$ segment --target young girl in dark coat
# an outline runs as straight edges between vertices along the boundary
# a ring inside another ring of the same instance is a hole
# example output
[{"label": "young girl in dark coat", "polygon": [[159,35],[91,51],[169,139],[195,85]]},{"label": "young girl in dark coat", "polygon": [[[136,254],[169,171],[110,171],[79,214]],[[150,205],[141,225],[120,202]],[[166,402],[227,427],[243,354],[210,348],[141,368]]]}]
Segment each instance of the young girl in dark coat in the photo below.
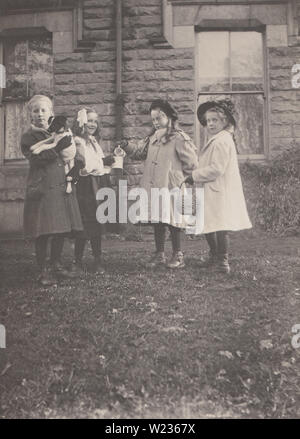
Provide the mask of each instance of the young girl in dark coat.
[{"label": "young girl in dark coat", "polygon": [[75,122],[73,126],[73,132],[75,136],[76,150],[75,167],[78,171],[77,175],[73,174],[77,182],[77,197],[84,229],[84,233],[76,238],[75,243],[75,264],[73,269],[76,273],[82,271],[82,261],[87,240],[90,240],[94,259],[93,270],[96,273],[103,273],[102,258],[102,240],[103,226],[97,221],[96,214],[98,205],[96,199],[96,193],[102,187],[110,187],[110,166],[115,161],[112,155],[105,157],[102,149],[100,145],[100,130],[98,116],[94,109],[88,108],[79,111]]},{"label": "young girl in dark coat", "polygon": [[[74,186],[71,193],[66,193],[66,179],[63,159],[60,153],[71,145],[72,141],[70,136],[65,137],[56,144],[50,133],[47,131],[49,118],[53,115],[53,108],[51,100],[47,96],[35,95],[28,103],[32,126],[21,138],[21,150],[30,163],[24,206],[24,232],[26,238],[34,238],[37,262],[39,269],[39,281],[44,287],[56,283],[56,277],[74,277],[70,272],[62,268],[60,262],[64,241],[64,236],[72,231],[82,231],[82,224]],[[47,244],[51,236],[50,269],[46,268]],[[38,143],[42,145],[47,144],[48,149],[40,151],[41,148],[37,148]]]}]

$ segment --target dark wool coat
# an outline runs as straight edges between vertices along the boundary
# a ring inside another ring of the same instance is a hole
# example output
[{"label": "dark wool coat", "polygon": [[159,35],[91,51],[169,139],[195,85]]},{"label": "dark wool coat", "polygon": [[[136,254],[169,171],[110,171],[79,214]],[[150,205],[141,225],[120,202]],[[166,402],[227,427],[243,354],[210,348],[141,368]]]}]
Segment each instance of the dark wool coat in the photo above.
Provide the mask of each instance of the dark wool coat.
[{"label": "dark wool coat", "polygon": [[53,149],[43,151],[39,154],[35,155],[30,151],[30,147],[40,141],[51,136],[44,130],[35,130],[31,128],[22,136],[21,143],[21,149],[23,154],[29,161],[30,165],[27,183],[24,208],[24,233],[26,238],[36,238],[41,235],[64,233],[68,233],[72,231],[81,231],[83,228],[76,195],[76,188],[72,184],[72,193],[66,193],[66,179],[63,160]]}]

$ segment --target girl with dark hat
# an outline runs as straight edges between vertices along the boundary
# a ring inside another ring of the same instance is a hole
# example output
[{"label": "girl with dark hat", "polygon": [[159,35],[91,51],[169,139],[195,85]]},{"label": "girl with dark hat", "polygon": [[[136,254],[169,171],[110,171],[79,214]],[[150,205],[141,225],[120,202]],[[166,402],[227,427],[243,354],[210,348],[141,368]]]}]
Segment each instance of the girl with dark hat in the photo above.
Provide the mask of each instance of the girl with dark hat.
[{"label": "girl with dark hat", "polygon": [[[149,109],[153,125],[153,130],[150,135],[143,139],[136,145],[122,141],[122,146],[126,153],[132,158],[136,160],[145,160],[144,172],[140,182],[140,187],[146,190],[148,195],[148,200],[151,201],[151,193],[152,189],[156,190],[177,188],[184,180],[197,166],[197,157],[196,148],[188,135],[178,127],[178,115],[174,108],[166,100],[158,99],[152,102]],[[161,265],[165,265],[169,268],[174,269],[184,267],[184,263],[183,254],[181,248],[181,230],[187,226],[182,222],[177,222],[174,204],[170,203],[170,208],[167,220],[163,213],[161,208],[156,222],[152,221],[151,202],[148,202],[148,218],[151,218],[149,222],[154,224],[154,234],[156,251],[154,256],[147,265],[149,267],[156,267]],[[166,264],[166,260],[164,251],[166,226],[170,232],[172,243],[173,255],[170,261]]]},{"label": "girl with dark hat", "polygon": [[199,183],[204,185],[204,231],[210,250],[209,257],[201,266],[206,267],[217,266],[221,272],[230,273],[230,268],[228,259],[229,241],[228,231],[234,231],[251,228],[252,226],[248,216],[242,185],[238,164],[236,149],[233,134],[236,123],[233,103],[229,99],[216,101],[208,101],[199,106],[197,112],[198,119],[202,126],[206,127],[208,140],[200,152],[199,166],[185,181],[190,184]]}]

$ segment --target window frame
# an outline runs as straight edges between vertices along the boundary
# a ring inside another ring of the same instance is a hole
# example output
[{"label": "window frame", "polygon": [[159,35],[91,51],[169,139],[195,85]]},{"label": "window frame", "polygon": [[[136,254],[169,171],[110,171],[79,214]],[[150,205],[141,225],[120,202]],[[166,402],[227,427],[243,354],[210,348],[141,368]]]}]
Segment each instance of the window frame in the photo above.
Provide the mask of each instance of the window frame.
[{"label": "window frame", "polygon": [[[195,62],[196,66],[195,73],[195,88],[196,92],[195,101],[195,108],[197,108],[198,99],[199,95],[217,95],[252,94],[261,94],[263,98],[263,154],[238,154],[238,158],[241,162],[249,160],[254,161],[265,161],[269,156],[269,115],[270,111],[268,73],[268,54],[266,40],[266,26],[264,25],[255,23],[251,26],[245,26],[240,23],[235,24],[231,22],[221,25],[212,20],[213,23],[205,23],[195,26],[196,37],[195,52]],[[225,32],[251,32],[255,31],[262,34],[263,71],[263,91],[225,91],[212,93],[210,92],[199,92],[199,77],[198,73],[199,57],[200,56],[197,35],[201,32]],[[200,132],[201,126],[196,116],[196,139],[198,146],[200,143]],[[197,113],[195,110],[195,116]]]},{"label": "window frame", "polygon": [[[6,159],[5,156],[6,153],[5,148],[6,124],[6,103],[10,101],[6,101],[3,97],[3,90],[4,89],[0,88],[0,167],[13,166],[28,166],[26,158],[18,158]],[[25,28],[19,29],[19,35],[14,35],[13,38],[19,40],[17,39],[21,39],[28,40],[33,37],[40,36],[51,35],[51,39],[53,34],[43,27],[36,27],[34,28]],[[4,65],[6,71],[6,67],[4,63],[4,49],[5,41],[10,39],[10,33],[14,34],[14,29],[8,29],[7,34],[1,35],[0,33],[0,64]],[[29,99],[16,98],[12,100],[12,102],[21,102],[26,103]],[[6,77],[7,80],[7,74]]]}]

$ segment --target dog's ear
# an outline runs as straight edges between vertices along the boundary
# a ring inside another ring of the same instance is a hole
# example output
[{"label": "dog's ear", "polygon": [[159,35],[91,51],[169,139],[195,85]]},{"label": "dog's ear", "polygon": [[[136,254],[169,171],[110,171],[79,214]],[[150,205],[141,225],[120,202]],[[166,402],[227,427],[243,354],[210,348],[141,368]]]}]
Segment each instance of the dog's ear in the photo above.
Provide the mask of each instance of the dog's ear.
[{"label": "dog's ear", "polygon": [[50,126],[54,118],[54,116],[50,116],[48,120],[48,125]]},{"label": "dog's ear", "polygon": [[54,117],[49,126],[48,130],[50,133],[55,132],[57,132],[63,128],[66,129],[67,122],[67,118],[64,116],[58,116]]}]

